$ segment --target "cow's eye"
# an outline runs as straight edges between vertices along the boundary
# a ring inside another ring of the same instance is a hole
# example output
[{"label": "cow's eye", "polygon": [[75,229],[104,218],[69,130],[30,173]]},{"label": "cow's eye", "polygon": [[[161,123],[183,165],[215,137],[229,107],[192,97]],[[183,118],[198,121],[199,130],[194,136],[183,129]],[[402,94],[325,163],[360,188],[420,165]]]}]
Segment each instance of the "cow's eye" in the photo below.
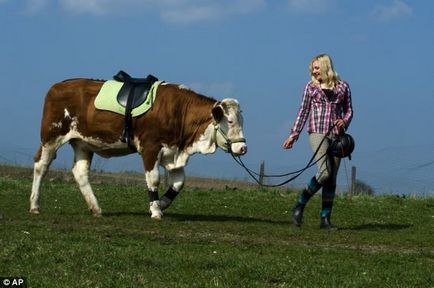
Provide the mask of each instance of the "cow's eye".
[{"label": "cow's eye", "polygon": [[228,120],[228,124],[231,125],[233,124],[233,121],[232,120]]}]

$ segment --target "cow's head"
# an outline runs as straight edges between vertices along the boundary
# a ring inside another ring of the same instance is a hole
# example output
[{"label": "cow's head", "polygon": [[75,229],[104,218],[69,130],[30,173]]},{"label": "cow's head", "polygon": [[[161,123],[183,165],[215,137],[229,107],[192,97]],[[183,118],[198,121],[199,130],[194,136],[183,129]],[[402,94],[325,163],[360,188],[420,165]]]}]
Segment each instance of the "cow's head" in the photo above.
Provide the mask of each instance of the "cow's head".
[{"label": "cow's head", "polygon": [[217,146],[218,146],[225,151],[237,155],[244,155],[247,151],[246,141],[243,134],[243,119],[238,101],[234,99],[227,98],[215,104],[212,110],[212,114],[215,121],[215,139]]}]

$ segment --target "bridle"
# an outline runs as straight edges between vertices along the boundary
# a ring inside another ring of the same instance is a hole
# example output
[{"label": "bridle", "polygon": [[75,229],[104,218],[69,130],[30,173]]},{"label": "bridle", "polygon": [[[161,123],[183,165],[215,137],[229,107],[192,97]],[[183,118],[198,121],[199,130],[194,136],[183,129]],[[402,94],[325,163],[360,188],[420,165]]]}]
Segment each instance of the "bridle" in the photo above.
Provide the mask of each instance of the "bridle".
[{"label": "bridle", "polygon": [[[245,143],[246,141],[246,139],[241,137],[241,138],[230,139],[227,135],[226,132],[223,131],[218,123],[214,124],[214,132],[213,137],[218,147],[220,148],[227,153],[229,153],[233,156],[231,157],[235,157],[231,148],[231,145],[234,143]],[[220,145],[217,140],[217,133],[218,133],[222,136],[225,141],[224,145]]]}]

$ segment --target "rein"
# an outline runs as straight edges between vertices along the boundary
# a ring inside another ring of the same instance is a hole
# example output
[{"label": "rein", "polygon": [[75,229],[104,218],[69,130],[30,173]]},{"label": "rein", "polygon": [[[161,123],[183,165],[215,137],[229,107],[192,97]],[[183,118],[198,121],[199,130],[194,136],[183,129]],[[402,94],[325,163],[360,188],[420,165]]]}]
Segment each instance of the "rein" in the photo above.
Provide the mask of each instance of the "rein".
[{"label": "rein", "polygon": [[[314,165],[327,155],[327,152],[322,155],[315,162],[314,160],[318,153],[323,143],[328,136],[336,125],[335,123],[324,136],[313,155],[305,167],[296,171],[290,172],[284,174],[270,175],[260,174],[248,168],[242,161],[240,156],[236,156],[231,152],[230,152],[235,162],[239,165],[254,179],[256,183],[264,187],[277,187],[282,186],[292,181],[298,177],[306,170]],[[284,177],[291,176],[290,178],[278,184],[265,184],[261,183],[257,177],[259,176],[267,178],[280,178]]]}]

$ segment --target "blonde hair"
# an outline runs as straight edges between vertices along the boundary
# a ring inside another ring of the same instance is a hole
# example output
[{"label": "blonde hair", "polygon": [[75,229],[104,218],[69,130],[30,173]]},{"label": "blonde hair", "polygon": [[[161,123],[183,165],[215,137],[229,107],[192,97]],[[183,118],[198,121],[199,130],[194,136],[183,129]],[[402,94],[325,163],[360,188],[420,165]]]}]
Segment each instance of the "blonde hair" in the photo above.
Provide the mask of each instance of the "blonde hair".
[{"label": "blonde hair", "polygon": [[317,85],[320,85],[319,81],[313,76],[313,64],[316,60],[317,61],[319,62],[321,77],[323,81],[321,82],[329,87],[334,88],[340,79],[339,75],[338,74],[334,69],[332,60],[330,56],[326,54],[321,54],[312,58],[312,59],[309,65],[309,69],[311,77],[312,82]]}]

